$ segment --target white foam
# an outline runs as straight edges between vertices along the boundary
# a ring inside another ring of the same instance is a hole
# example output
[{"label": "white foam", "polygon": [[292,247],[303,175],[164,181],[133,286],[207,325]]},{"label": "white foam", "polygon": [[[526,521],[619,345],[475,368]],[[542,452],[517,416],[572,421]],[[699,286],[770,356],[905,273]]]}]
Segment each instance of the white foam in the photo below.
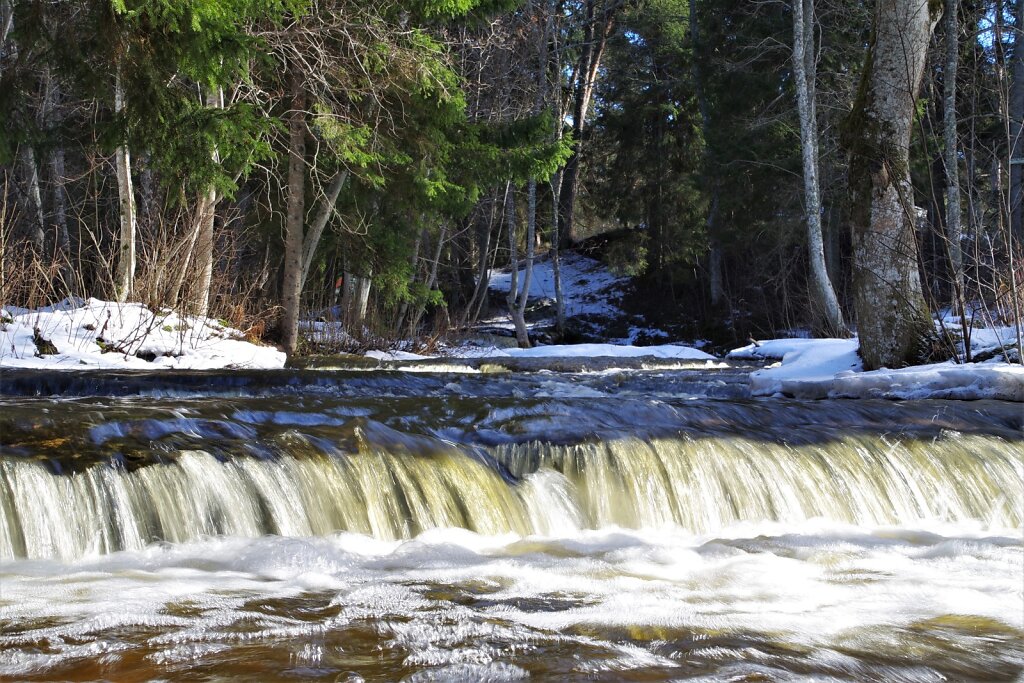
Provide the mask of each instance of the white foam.
[{"label": "white foam", "polygon": [[[157,648],[149,659],[160,666],[220,653],[237,644],[317,637],[358,620],[379,623],[383,637],[425,672],[477,672],[480,676],[517,675],[513,651],[527,651],[538,644],[573,643],[608,652],[597,662],[580,662],[580,673],[676,665],[646,648],[572,634],[579,629],[648,626],[719,632],[764,633],[800,648],[832,649],[851,632],[876,627],[896,631],[929,619],[955,614],[990,619],[1024,630],[1024,557],[1019,528],[999,536],[969,523],[866,529],[818,520],[800,524],[743,524],[707,536],[681,530],[631,531],[615,528],[556,536],[486,536],[463,530],[435,529],[406,543],[383,542],[353,533],[323,538],[220,538],[173,546],[159,546],[69,564],[52,561],[18,561],[2,564],[3,592],[0,620],[57,619],[60,623],[0,637],[0,675],[36,675],[71,658],[94,656],[100,649],[117,657],[132,647]],[[341,613],[311,624],[258,611],[251,606],[272,599],[328,594]],[[484,606],[461,606],[431,594],[431,585],[459,595],[462,584],[475,586],[488,598]],[[141,645],[111,644],[104,634],[144,628],[157,632]],[[56,653],[45,658],[32,655],[32,646],[42,638],[52,643]],[[173,616],[168,607],[187,603],[189,616]],[[531,607],[555,601],[558,609]],[[85,639],[96,652],[82,650]]]}]

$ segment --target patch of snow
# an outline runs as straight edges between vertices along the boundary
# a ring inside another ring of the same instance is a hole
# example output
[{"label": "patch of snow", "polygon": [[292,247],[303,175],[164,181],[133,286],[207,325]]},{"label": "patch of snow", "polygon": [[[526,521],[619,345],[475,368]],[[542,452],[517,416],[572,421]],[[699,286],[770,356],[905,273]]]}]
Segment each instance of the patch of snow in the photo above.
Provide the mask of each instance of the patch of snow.
[{"label": "patch of snow", "polygon": [[[246,342],[242,333],[211,319],[179,315],[170,311],[155,314],[141,304],[108,302],[95,299],[82,300],[66,300],[55,305],[32,310],[9,307],[3,309],[3,322],[0,326],[0,367],[64,369],[152,369],[282,368],[287,357],[276,349]],[[42,338],[51,342],[58,352],[52,355],[40,355],[32,336],[37,328]]]},{"label": "patch of snow", "polygon": [[861,372],[863,367],[857,352],[859,346],[857,340],[837,339],[788,339],[762,342],[760,347],[745,347],[729,354],[728,358],[753,358],[782,359],[781,364],[751,373],[751,391],[754,396],[781,393],[787,395],[807,395],[812,393],[824,396],[829,393],[835,375],[842,372]]},{"label": "patch of snow", "polygon": [[[786,338],[761,341],[730,351],[725,358],[736,360],[782,360],[787,354],[802,351],[812,347],[819,348],[835,345],[831,342],[847,342],[851,340],[796,338]],[[856,342],[853,349],[857,348]]]},{"label": "patch of snow", "polygon": [[[560,265],[563,287],[565,314],[567,318],[583,316],[618,317],[624,314],[612,301],[620,295],[631,278],[613,275],[602,262],[574,252],[564,252],[560,257]],[[541,258],[534,262],[529,294],[531,299],[547,299],[552,301],[556,299],[553,264],[550,258]],[[499,292],[509,292],[511,288],[511,272],[491,271],[489,275],[489,288]],[[518,272],[518,292],[523,291],[525,269]],[[497,319],[493,322],[486,322],[491,327],[502,319]]]},{"label": "patch of snow", "polygon": [[1024,367],[1000,362],[957,364],[950,362],[910,367],[896,370],[884,369],[865,372],[857,354],[858,340],[826,339],[781,339],[766,341],[734,350],[727,357],[735,359],[781,359],[780,363],[751,374],[751,391],[754,396],[782,395],[803,398],[972,399],[994,399],[1024,402]]},{"label": "patch of snow", "polygon": [[924,398],[943,399],[993,399],[1024,402],[1024,366],[1004,363],[982,363],[960,364],[947,362],[906,368],[898,370],[880,370],[836,377],[829,396],[839,398],[853,397],[860,398],[914,399]]}]

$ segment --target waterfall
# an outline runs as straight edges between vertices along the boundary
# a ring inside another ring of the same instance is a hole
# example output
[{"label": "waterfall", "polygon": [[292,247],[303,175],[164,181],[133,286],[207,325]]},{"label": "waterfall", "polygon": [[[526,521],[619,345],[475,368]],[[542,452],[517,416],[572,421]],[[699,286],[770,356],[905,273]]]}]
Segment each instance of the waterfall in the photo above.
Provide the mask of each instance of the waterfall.
[{"label": "waterfall", "polygon": [[140,548],[157,541],[178,543],[213,535],[326,535],[343,529],[385,539],[407,539],[434,527],[461,527],[485,534],[558,534],[613,525],[636,528],[676,525],[704,534],[740,521],[796,522],[818,517],[861,525],[907,524],[925,520],[978,520],[992,528],[1022,527],[1022,445],[995,437],[949,433],[927,441],[858,434],[819,443],[789,445],[746,437],[622,439],[571,445],[535,443],[498,446],[487,457],[439,440],[418,439],[418,449],[393,439],[385,444],[363,443],[355,453],[331,449],[296,434],[278,443],[279,453],[268,459],[244,456],[219,458],[203,450],[182,450],[167,459],[129,471],[116,464],[97,464],[70,474],[55,474],[42,462],[14,457],[0,458],[0,560],[20,557],[65,559]]}]

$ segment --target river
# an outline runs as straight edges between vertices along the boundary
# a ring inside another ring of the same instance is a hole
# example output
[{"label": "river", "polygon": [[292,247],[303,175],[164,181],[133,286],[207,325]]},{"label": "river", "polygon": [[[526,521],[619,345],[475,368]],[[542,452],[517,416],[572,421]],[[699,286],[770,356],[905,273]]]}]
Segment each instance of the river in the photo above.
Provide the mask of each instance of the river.
[{"label": "river", "polygon": [[1024,410],[1020,404],[991,401],[806,401],[748,398],[745,368],[635,363],[627,371],[604,363],[513,368],[487,365],[367,368],[160,374],[3,372],[0,383],[0,680],[375,681],[1016,681],[1024,671]]}]

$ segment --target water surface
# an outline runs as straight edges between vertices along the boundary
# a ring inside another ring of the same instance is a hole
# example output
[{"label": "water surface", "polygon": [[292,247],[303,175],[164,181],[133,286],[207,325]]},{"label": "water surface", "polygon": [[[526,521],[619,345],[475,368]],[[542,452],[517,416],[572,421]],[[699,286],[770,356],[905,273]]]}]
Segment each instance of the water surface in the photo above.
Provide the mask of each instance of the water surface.
[{"label": "water surface", "polygon": [[1024,669],[1024,449],[1021,406],[1002,402],[750,400],[741,369],[697,367],[516,369],[480,368],[479,363],[438,372],[316,370],[261,373],[152,375],[4,373],[0,386],[0,677],[6,680],[623,680],[864,681],[1016,680]]}]

